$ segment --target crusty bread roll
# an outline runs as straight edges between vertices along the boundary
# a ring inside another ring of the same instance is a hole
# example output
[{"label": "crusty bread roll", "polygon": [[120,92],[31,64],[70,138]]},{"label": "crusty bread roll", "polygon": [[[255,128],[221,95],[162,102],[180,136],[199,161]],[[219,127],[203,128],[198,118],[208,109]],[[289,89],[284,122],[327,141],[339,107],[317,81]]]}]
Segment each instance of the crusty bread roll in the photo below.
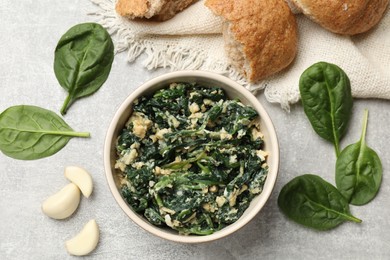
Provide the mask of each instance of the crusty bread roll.
[{"label": "crusty bread roll", "polygon": [[225,44],[225,49],[232,65],[251,82],[255,82],[265,78],[287,67],[293,60],[296,54],[297,48],[297,26],[295,18],[284,0],[206,0],[205,5],[211,9],[217,15],[221,16],[225,19],[223,32]]},{"label": "crusty bread roll", "polygon": [[155,20],[160,21],[164,21],[169,19],[173,17],[177,13],[181,11],[194,2],[199,0],[119,0],[116,4],[116,12],[120,15],[130,19],[141,18],[146,18]]},{"label": "crusty bread roll", "polygon": [[309,0],[291,0],[301,11],[311,19],[330,31],[341,34],[352,35],[366,32],[378,23],[382,17],[390,0]]}]

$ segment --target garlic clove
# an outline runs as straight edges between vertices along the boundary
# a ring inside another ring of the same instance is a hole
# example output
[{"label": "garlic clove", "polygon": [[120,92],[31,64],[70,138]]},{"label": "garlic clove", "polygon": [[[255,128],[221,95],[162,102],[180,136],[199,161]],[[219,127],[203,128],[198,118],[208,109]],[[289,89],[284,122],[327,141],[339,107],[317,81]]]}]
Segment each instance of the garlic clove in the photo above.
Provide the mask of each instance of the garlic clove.
[{"label": "garlic clove", "polygon": [[72,215],[77,208],[79,204],[80,200],[80,190],[74,183],[70,183],[67,185],[58,192],[45,200],[42,205],[42,211],[48,216],[55,219],[64,219]]},{"label": "garlic clove", "polygon": [[73,183],[78,186],[84,196],[87,198],[91,195],[93,188],[93,184],[91,175],[85,170],[82,168],[75,166],[69,166],[65,168],[65,172],[64,174],[67,179]]},{"label": "garlic clove", "polygon": [[76,236],[69,240],[65,242],[65,246],[67,251],[72,255],[81,256],[86,255],[93,251],[96,247],[98,243],[99,239],[99,228],[95,220],[93,219],[91,220],[90,220]]}]

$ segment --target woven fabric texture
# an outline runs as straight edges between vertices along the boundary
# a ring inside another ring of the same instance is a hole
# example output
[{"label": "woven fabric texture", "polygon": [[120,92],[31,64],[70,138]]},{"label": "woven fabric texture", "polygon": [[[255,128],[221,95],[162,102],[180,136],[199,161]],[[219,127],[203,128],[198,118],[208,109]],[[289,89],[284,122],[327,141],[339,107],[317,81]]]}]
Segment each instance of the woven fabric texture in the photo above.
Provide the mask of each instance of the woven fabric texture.
[{"label": "woven fabric texture", "polygon": [[230,65],[224,50],[224,42],[222,34],[223,19],[214,15],[205,5],[203,0],[197,2],[178,14],[173,18],[164,22],[156,22],[145,20],[130,21],[116,14],[115,9],[116,0],[90,0],[99,7],[90,13],[100,23],[112,34],[117,53],[127,51],[128,62],[132,62],[144,54],[144,66],[150,70],[162,67],[169,68],[173,71],[178,70],[207,70],[226,75],[255,93],[259,90],[263,90],[268,101],[280,103],[283,108],[288,110],[291,104],[296,103],[300,98],[298,84],[301,73],[309,66],[320,61],[324,61],[336,64],[346,72],[351,81],[353,96],[357,98],[373,98],[390,99],[390,12],[388,7],[384,16],[378,25],[366,33],[355,36],[343,36],[332,33],[324,29],[293,9],[296,14],[299,33],[298,53],[293,63],[286,69],[260,82],[250,84]]}]

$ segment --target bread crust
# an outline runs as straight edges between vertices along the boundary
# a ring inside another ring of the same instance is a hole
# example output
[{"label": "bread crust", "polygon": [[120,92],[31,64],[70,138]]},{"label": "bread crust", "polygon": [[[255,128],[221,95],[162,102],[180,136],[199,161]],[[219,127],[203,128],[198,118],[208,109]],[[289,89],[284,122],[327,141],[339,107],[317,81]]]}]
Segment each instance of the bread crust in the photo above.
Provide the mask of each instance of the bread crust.
[{"label": "bread crust", "polygon": [[143,18],[152,19],[158,21],[164,21],[169,19],[173,17],[177,13],[181,11],[193,3],[199,0],[118,0],[115,8],[117,13],[122,16],[130,19]]},{"label": "bread crust", "polygon": [[[207,0],[204,4],[208,7],[216,14],[225,18],[227,25],[224,30],[225,46],[232,63],[250,82],[256,82],[278,72],[286,67],[292,62],[296,55],[298,38],[297,33],[297,26],[295,18],[287,4],[284,0]],[[237,45],[232,44],[233,40]]]},{"label": "bread crust", "polygon": [[365,32],[375,26],[381,19],[387,7],[389,0],[329,0],[325,1],[321,0],[291,0],[303,13],[326,29],[335,33],[349,35],[353,35]]},{"label": "bread crust", "polygon": [[162,7],[160,12],[159,13],[155,18],[160,21],[168,20],[169,19],[173,17],[176,13],[180,12],[186,8],[190,5],[199,0],[168,0]]},{"label": "bread crust", "polygon": [[149,9],[148,5],[148,1],[144,0],[118,0],[115,8],[117,13],[122,16],[132,19],[136,18],[137,17],[144,17],[147,13]]}]

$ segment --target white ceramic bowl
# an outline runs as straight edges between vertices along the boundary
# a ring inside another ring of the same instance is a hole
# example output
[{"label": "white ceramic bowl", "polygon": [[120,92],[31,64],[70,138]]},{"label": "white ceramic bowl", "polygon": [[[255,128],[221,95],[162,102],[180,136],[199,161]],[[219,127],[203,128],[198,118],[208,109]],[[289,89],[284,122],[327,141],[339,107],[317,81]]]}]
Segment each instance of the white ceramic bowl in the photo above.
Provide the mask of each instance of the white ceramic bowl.
[{"label": "white ceramic bowl", "polygon": [[[107,180],[114,197],[124,212],[137,224],[147,231],[162,238],[177,242],[186,243],[196,243],[212,241],[226,236],[238,230],[250,221],[263,207],[270,196],[277,178],[279,162],[279,151],[278,142],[274,127],[269,116],[263,107],[253,94],[237,83],[223,76],[209,72],[197,71],[179,71],[165,74],[155,78],[143,84],[125,99],[115,114],[109,127],[106,137],[104,151],[104,161]],[[120,194],[117,176],[114,166],[116,158],[115,146],[118,135],[123,128],[131,113],[131,109],[133,101],[141,96],[154,93],[157,90],[165,87],[174,82],[197,82],[207,86],[219,86],[225,90],[229,98],[239,98],[241,102],[247,105],[251,105],[257,111],[260,116],[260,124],[261,130],[264,135],[264,150],[270,152],[267,161],[269,168],[269,172],[261,194],[254,198],[249,207],[239,219],[234,223],[212,234],[204,236],[192,235],[179,235],[177,231],[167,228],[162,228],[155,226],[150,223],[142,216],[133,211]]]}]

